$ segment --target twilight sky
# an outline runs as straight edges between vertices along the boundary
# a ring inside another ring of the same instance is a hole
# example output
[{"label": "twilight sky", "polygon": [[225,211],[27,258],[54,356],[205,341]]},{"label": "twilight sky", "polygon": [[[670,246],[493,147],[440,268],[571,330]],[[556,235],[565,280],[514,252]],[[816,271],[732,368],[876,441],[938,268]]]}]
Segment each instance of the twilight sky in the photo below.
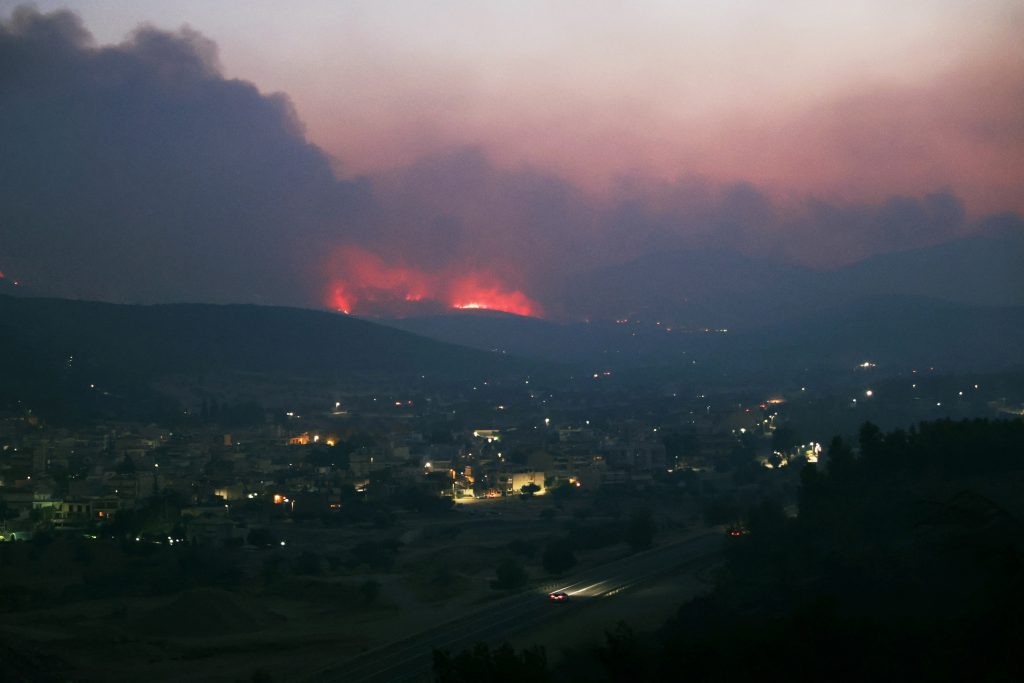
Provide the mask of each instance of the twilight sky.
[{"label": "twilight sky", "polygon": [[[372,306],[433,301],[444,306],[492,305],[535,314],[558,309],[558,285],[571,274],[666,248],[721,247],[817,267],[832,267],[878,253],[945,241],[972,232],[987,215],[1024,211],[1024,7],[1016,1],[715,2],[356,2],[309,0],[300,3],[115,0],[34,3],[43,15],[0,1],[0,106],[15,154],[0,162],[0,173],[20,188],[0,215],[0,268],[49,293],[115,300],[240,300],[370,310]],[[76,186],[70,198],[59,193],[60,182]]]}]

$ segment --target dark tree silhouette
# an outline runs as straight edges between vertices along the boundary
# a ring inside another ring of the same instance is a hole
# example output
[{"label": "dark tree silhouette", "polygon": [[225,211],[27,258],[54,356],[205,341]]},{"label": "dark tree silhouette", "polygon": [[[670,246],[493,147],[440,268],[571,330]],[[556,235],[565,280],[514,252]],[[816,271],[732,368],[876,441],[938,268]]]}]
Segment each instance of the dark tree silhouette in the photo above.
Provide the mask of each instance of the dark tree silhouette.
[{"label": "dark tree silhouette", "polygon": [[626,531],[626,540],[634,551],[638,551],[648,548],[652,545],[656,527],[651,511],[645,508],[633,512],[628,523]]},{"label": "dark tree silhouette", "polygon": [[538,683],[545,683],[552,680],[548,669],[546,651],[541,647],[527,648],[518,653],[506,643],[492,649],[484,643],[478,643],[471,648],[453,656],[442,650],[433,650],[433,670],[435,683],[477,683],[484,681],[499,683],[520,683],[527,681]]},{"label": "dark tree silhouette", "polygon": [[528,582],[528,576],[525,569],[520,562],[513,559],[506,559],[497,566],[496,573],[496,580],[492,582],[492,588],[503,590],[514,590],[522,587]]},{"label": "dark tree silhouette", "polygon": [[546,571],[553,574],[561,574],[575,566],[576,562],[576,558],[570,542],[566,539],[556,539],[548,543],[545,547],[542,557],[542,563]]}]

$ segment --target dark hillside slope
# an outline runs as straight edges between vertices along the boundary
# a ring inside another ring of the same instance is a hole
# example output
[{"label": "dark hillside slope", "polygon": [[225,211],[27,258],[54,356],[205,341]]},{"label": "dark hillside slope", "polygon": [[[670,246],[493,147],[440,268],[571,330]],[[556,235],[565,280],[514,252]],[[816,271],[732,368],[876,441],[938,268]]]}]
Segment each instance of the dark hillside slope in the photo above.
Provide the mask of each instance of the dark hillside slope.
[{"label": "dark hillside slope", "polygon": [[84,368],[144,381],[167,374],[233,371],[304,377],[392,377],[421,374],[451,378],[521,372],[528,367],[524,361],[440,343],[366,321],[326,312],[246,305],[183,304],[142,306],[50,299],[27,299],[0,296],[0,366],[5,382],[60,376]]}]

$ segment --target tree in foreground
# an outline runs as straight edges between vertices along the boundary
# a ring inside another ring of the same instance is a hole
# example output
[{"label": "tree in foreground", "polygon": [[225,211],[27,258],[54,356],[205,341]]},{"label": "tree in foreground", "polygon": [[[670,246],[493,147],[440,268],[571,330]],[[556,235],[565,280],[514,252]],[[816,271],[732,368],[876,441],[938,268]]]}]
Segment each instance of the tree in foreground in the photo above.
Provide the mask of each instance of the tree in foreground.
[{"label": "tree in foreground", "polygon": [[433,650],[433,668],[434,680],[438,683],[477,683],[484,681],[499,683],[520,683],[524,681],[543,683],[550,680],[545,649],[539,646],[527,648],[518,653],[506,642],[493,649],[485,643],[478,643],[471,648],[454,655],[442,650]]},{"label": "tree in foreground", "polygon": [[651,547],[656,529],[656,526],[651,511],[647,509],[641,509],[636,511],[631,515],[626,532],[626,540],[634,551],[644,550]]},{"label": "tree in foreground", "polygon": [[549,542],[545,548],[542,558],[542,563],[546,571],[553,574],[561,574],[575,566],[576,562],[576,558],[571,545],[567,539],[557,539]]},{"label": "tree in foreground", "polygon": [[501,590],[515,590],[525,585],[528,580],[528,575],[521,563],[513,559],[506,559],[499,564],[496,570],[496,580],[491,584],[493,588]]}]

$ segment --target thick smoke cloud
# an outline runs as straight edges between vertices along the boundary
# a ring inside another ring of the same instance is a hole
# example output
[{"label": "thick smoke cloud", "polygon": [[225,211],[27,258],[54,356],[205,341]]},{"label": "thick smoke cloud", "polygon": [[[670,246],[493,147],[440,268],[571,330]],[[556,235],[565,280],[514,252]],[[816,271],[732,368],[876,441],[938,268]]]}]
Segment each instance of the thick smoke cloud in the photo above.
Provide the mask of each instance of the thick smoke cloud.
[{"label": "thick smoke cloud", "polygon": [[261,95],[253,85],[221,77],[214,44],[188,29],[172,33],[141,27],[123,44],[98,48],[75,15],[65,12],[44,15],[22,7],[0,26],[0,251],[3,266],[39,292],[121,301],[203,300],[314,304],[319,284],[314,274],[322,243],[341,237],[366,200],[366,188],[334,178],[328,157],[305,140],[301,125],[285,95]]},{"label": "thick smoke cloud", "polygon": [[671,250],[734,250],[749,256],[824,268],[847,264],[874,254],[948,241],[978,229],[955,194],[939,189],[923,196],[896,196],[878,205],[801,196],[782,199],[748,182],[721,184],[695,176],[668,182],[635,176],[623,177],[611,192],[595,195],[540,167],[500,168],[479,148],[458,148],[367,179],[338,179],[326,154],[307,141],[299,118],[284,95],[262,95],[252,84],[222,77],[214,43],[187,29],[172,33],[142,27],[120,45],[97,47],[75,15],[19,9],[0,27],[0,268],[40,293],[117,301],[231,301],[317,306],[376,313],[496,304],[520,312],[579,317],[564,295],[573,281],[596,269]]},{"label": "thick smoke cloud", "polygon": [[535,169],[502,170],[494,167],[480,149],[468,148],[422,159],[416,164],[373,178],[376,202],[374,247],[390,258],[407,258],[406,254],[416,254],[419,266],[438,270],[456,263],[468,269],[489,269],[521,286],[528,284],[543,290],[551,277],[556,277],[558,271],[586,261],[589,243],[601,241],[599,236],[590,234],[601,203],[560,178]]},{"label": "thick smoke cloud", "polygon": [[376,218],[375,249],[398,260],[415,254],[418,267],[443,268],[456,261],[471,267],[509,268],[508,277],[520,276],[543,289],[574,273],[668,249],[732,249],[743,253],[827,268],[848,264],[874,254],[925,246],[962,236],[974,229],[959,198],[944,189],[921,197],[894,196],[879,204],[839,203],[809,196],[781,202],[748,182],[722,185],[694,176],[671,183],[626,176],[608,196],[589,195],[559,177],[534,169],[503,170],[495,167],[479,149],[464,149],[420,160],[417,164],[374,179]]}]

